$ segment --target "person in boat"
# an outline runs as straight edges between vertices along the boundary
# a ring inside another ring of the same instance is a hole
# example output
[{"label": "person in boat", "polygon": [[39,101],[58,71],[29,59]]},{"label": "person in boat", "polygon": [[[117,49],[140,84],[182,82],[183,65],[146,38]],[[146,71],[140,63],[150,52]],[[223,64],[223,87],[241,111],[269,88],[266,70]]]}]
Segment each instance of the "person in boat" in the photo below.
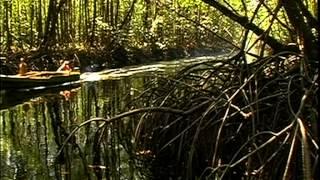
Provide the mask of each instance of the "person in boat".
[{"label": "person in boat", "polygon": [[27,65],[24,59],[25,58],[20,58],[19,70],[18,74],[22,76],[23,76],[27,73],[28,69],[27,71]]},{"label": "person in boat", "polygon": [[69,61],[64,61],[58,69],[57,71],[72,71],[72,68]]}]

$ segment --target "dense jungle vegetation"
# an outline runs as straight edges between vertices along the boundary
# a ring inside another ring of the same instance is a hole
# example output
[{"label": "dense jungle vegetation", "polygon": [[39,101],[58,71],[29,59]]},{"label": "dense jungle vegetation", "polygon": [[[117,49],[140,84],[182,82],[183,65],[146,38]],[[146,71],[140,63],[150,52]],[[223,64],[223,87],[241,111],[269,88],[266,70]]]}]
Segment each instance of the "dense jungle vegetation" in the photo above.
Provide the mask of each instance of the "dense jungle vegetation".
[{"label": "dense jungle vegetation", "polygon": [[[289,43],[296,43],[298,39],[297,31],[308,35],[309,39],[315,37],[317,22],[317,1],[298,1],[299,5],[292,6],[289,4],[287,8],[278,1],[259,2],[253,1],[225,1],[221,2],[207,1],[193,1],[175,0],[171,1],[105,0],[98,1],[88,0],[40,0],[36,1],[22,0],[3,0],[0,4],[0,52],[9,62],[5,63],[13,71],[18,58],[22,56],[29,60],[30,69],[54,69],[59,59],[68,59],[79,58],[83,68],[87,66],[93,58],[93,63],[110,67],[115,67],[143,62],[158,59],[178,58],[190,55],[208,54],[207,48],[218,50],[229,48],[239,48],[242,42],[246,44],[255,44],[254,41],[265,40],[270,47],[279,51],[284,50]],[[303,25],[298,21],[293,21],[296,12],[302,12],[301,17],[307,18],[307,24]],[[194,50],[199,48],[203,50],[201,52]],[[307,46],[313,47],[314,42]],[[250,30],[245,33],[244,28]]]},{"label": "dense jungle vegetation", "polygon": [[220,21],[220,14],[200,1],[176,1],[168,2],[164,1],[110,0],[95,1],[91,0],[41,0],[37,1],[5,0],[0,4],[1,38],[0,52],[10,60],[16,59],[21,56],[26,57],[37,69],[43,69],[40,64],[50,66],[56,62],[47,62],[53,59],[74,58],[74,54],[80,59],[83,67],[87,66],[91,59],[99,65],[103,64],[109,67],[115,67],[157,59],[163,59],[183,57],[189,53],[185,51],[201,47],[216,47],[223,48],[225,44],[214,34],[218,33],[229,39],[238,39],[241,35],[228,20]]},{"label": "dense jungle vegetation", "polygon": [[[79,58],[82,68],[91,63],[95,63],[103,67],[116,67],[155,60],[176,58],[188,56],[206,55],[225,50],[238,52],[227,59],[193,65],[185,69],[172,77],[160,77],[149,83],[149,88],[127,106],[123,114],[109,118],[104,117],[91,119],[81,124],[80,128],[94,121],[103,121],[105,126],[128,117],[135,117],[138,125],[134,135],[134,146],[143,158],[139,164],[145,168],[149,167],[152,179],[319,179],[318,101],[319,31],[317,0],[258,0],[254,1],[240,0],[173,0],[169,1],[133,0],[3,0],[0,6],[0,44],[2,72],[11,73],[16,69],[18,57],[27,57],[31,69],[56,68],[60,59],[70,59]],[[101,144],[109,140],[102,137]],[[106,131],[97,131],[100,135]],[[173,168],[176,174],[170,173]]]}]

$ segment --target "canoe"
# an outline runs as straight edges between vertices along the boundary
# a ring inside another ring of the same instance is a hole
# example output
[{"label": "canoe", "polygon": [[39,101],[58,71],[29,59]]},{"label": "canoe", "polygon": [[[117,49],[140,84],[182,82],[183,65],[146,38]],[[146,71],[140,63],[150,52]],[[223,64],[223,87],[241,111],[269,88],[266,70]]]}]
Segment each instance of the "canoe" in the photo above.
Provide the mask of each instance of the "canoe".
[{"label": "canoe", "polygon": [[58,71],[60,72],[50,71],[31,71],[22,76],[23,75],[4,75],[0,74],[0,88],[3,89],[23,89],[36,87],[43,86],[49,86],[62,84],[64,83],[76,81],[80,79],[80,72]]}]

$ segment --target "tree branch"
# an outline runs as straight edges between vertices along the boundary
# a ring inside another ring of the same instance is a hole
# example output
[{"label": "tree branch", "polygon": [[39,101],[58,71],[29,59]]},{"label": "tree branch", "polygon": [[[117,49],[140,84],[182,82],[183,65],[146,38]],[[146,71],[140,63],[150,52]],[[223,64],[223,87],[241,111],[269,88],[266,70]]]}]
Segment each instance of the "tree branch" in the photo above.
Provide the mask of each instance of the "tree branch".
[{"label": "tree branch", "polygon": [[238,23],[245,28],[252,31],[253,32],[258,36],[262,36],[262,40],[268,44],[275,52],[280,51],[287,50],[297,52],[299,51],[297,47],[288,46],[281,43],[274,38],[266,34],[264,30],[260,28],[256,25],[254,23],[250,22],[249,21],[248,17],[243,16],[239,15],[236,14],[229,9],[227,8],[217,1],[213,0],[204,0],[202,1],[209,5],[220,11],[220,12],[234,21]]},{"label": "tree branch", "polygon": [[318,49],[319,46],[317,38],[315,36],[312,31],[312,22],[309,21],[305,22],[305,19],[309,19],[305,16],[303,15],[306,13],[303,13],[304,5],[298,2],[301,2],[298,0],[289,0],[287,1],[282,1],[283,6],[288,16],[290,22],[299,35],[299,37],[303,44],[303,48],[305,56],[312,62],[318,60],[318,54],[319,56]]}]

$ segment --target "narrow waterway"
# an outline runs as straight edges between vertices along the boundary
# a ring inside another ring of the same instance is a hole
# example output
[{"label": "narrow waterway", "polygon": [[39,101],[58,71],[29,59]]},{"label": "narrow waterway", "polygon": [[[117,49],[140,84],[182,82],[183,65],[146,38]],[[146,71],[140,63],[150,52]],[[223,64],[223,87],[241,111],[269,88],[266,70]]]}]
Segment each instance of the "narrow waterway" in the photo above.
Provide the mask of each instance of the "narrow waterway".
[{"label": "narrow waterway", "polygon": [[[141,164],[148,158],[148,152],[138,152],[134,146],[134,134],[138,117],[127,118],[104,126],[102,122],[92,122],[83,126],[73,134],[74,129],[87,120],[98,117],[110,118],[131,108],[127,105],[134,102],[136,97],[147,88],[150,81],[154,81],[161,76],[167,76],[188,65],[217,59],[227,56],[222,54],[216,57],[204,57],[167,62],[161,62],[154,64],[115,69],[94,73],[86,73],[81,75],[81,81],[70,88],[64,88],[53,91],[47,91],[33,95],[21,93],[13,94],[2,92],[1,96],[0,125],[0,179],[6,180],[13,179],[119,179],[150,179],[148,169]],[[10,98],[20,100],[11,104],[3,99]],[[71,139],[65,143],[66,138]]]}]

